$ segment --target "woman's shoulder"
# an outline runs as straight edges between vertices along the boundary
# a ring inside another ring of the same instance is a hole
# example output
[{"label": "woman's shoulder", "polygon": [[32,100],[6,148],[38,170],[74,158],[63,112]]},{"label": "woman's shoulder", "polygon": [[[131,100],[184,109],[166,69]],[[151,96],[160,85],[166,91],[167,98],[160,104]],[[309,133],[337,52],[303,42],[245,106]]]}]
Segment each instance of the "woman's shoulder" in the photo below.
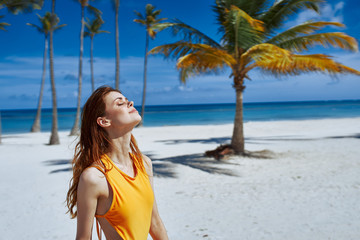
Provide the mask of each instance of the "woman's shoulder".
[{"label": "woman's shoulder", "polygon": [[86,185],[93,186],[95,186],[103,184],[105,180],[104,173],[98,167],[94,166],[91,166],[87,168],[81,173],[80,180],[82,182]]}]

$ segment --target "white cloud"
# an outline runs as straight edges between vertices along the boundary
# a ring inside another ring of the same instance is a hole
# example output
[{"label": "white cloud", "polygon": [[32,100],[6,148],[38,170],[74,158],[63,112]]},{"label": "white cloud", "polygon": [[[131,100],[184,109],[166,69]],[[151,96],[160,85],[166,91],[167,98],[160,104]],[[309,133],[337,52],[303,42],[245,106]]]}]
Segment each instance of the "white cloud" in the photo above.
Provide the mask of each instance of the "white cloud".
[{"label": "white cloud", "polygon": [[321,21],[338,22],[343,23],[344,19],[344,16],[343,11],[345,3],[341,1],[334,5],[334,6],[329,3],[325,3],[321,5],[320,10],[320,14],[317,13],[312,10],[306,10],[302,12],[299,13],[295,19],[286,23],[284,27],[287,28],[292,27],[310,20],[315,21]]}]

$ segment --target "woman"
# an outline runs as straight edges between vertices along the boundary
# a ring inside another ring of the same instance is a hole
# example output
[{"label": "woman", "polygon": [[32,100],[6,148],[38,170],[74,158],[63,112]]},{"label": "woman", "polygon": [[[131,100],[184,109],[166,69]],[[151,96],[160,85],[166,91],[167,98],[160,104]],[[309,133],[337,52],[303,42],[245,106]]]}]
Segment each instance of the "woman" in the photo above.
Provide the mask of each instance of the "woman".
[{"label": "woman", "polygon": [[151,160],[147,156],[142,155],[131,132],[136,125],[141,121],[141,117],[133,106],[133,102],[124,97],[121,92],[109,87],[99,87],[90,97],[85,104],[83,109],[80,139],[76,146],[73,162],[73,176],[67,196],[67,205],[72,218],[77,217],[77,230],[76,239],[91,239],[94,216],[96,217],[97,230],[99,239],[101,239],[100,225],[107,239],[126,240],[143,240],[147,239],[149,232],[153,239],[168,239],[167,233],[159,215],[153,192],[153,176]]}]

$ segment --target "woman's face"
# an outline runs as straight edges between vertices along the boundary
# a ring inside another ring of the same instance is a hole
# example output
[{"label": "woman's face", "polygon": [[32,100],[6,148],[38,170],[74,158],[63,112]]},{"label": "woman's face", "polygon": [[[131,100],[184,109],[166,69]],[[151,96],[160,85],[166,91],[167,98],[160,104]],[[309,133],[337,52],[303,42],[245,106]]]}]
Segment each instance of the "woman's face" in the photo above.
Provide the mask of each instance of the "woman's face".
[{"label": "woman's face", "polygon": [[141,121],[141,117],[133,105],[134,104],[131,100],[130,103],[127,98],[120,93],[115,91],[111,92],[105,96],[104,100],[106,108],[105,111],[105,116],[106,120],[110,123],[110,128],[134,127]]}]

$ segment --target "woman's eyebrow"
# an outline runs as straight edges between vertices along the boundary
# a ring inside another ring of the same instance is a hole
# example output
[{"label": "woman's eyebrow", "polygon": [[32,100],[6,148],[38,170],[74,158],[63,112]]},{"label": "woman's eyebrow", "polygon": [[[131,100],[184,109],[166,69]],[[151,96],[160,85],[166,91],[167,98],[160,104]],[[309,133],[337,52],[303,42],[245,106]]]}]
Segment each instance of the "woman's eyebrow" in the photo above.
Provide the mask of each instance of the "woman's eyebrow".
[{"label": "woman's eyebrow", "polygon": [[[114,102],[118,99],[121,100],[123,100],[123,98],[124,97],[116,97],[118,98],[114,99],[113,103]],[[125,98],[124,98],[126,101],[129,99]]]}]

